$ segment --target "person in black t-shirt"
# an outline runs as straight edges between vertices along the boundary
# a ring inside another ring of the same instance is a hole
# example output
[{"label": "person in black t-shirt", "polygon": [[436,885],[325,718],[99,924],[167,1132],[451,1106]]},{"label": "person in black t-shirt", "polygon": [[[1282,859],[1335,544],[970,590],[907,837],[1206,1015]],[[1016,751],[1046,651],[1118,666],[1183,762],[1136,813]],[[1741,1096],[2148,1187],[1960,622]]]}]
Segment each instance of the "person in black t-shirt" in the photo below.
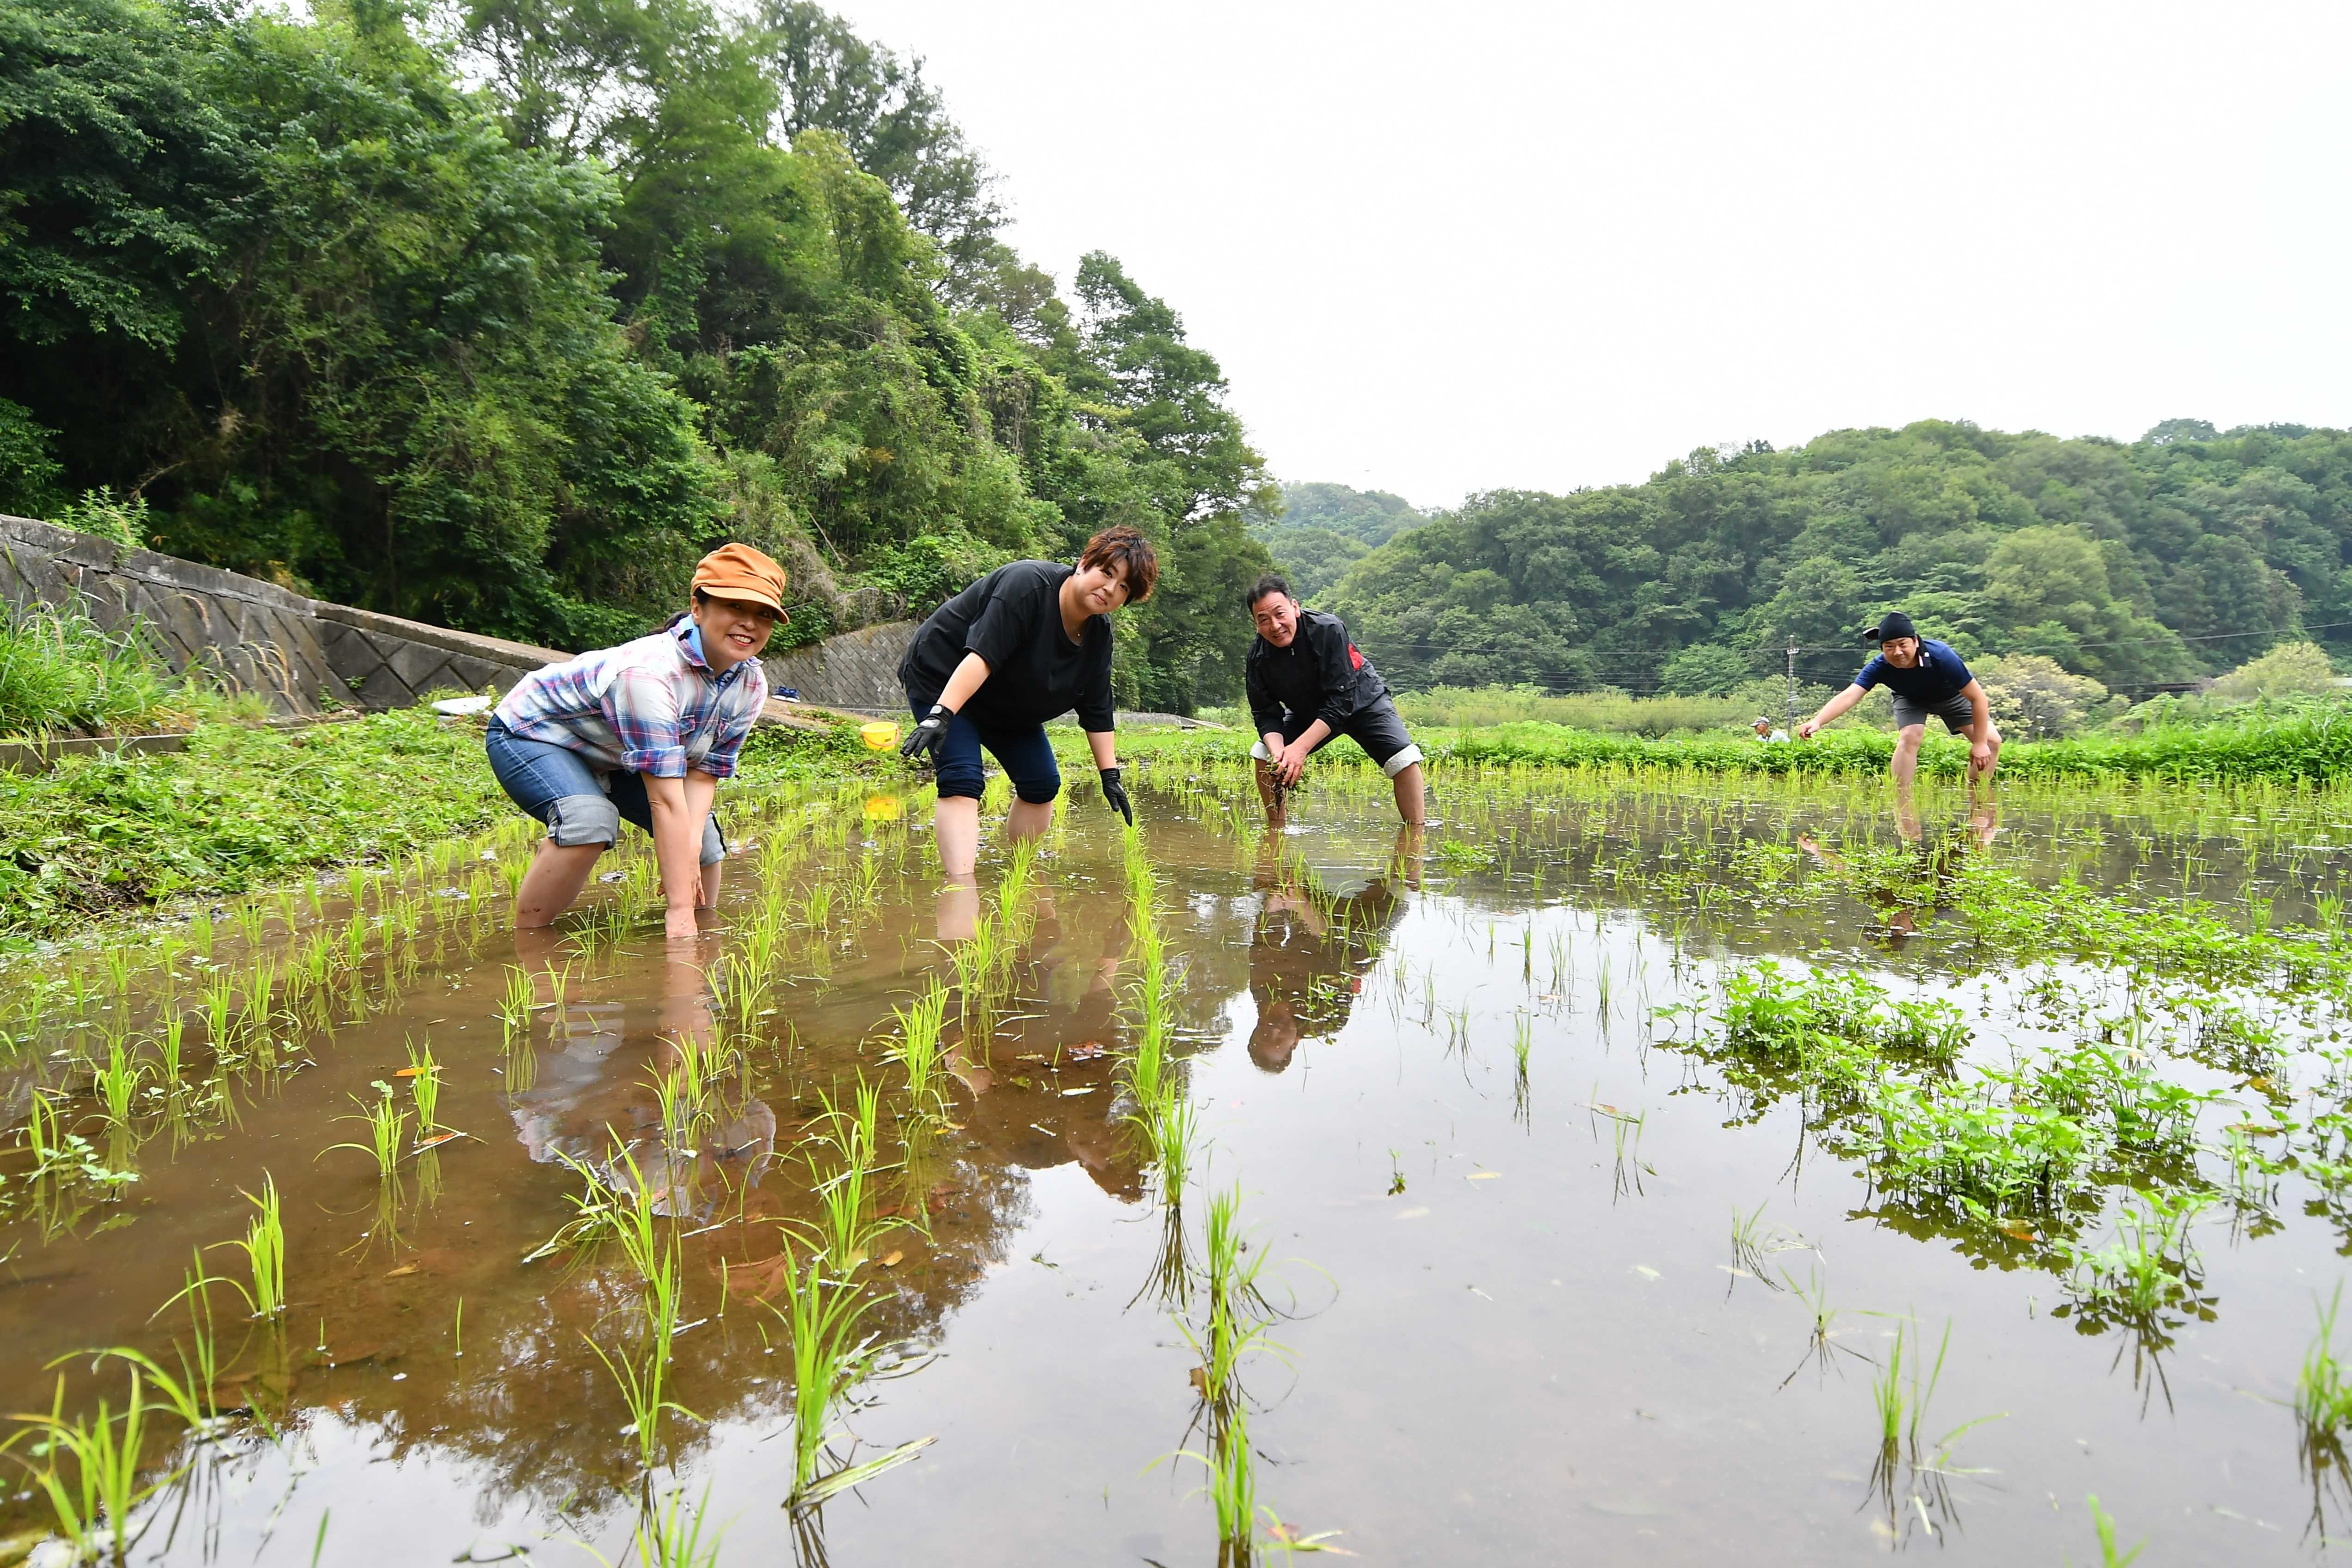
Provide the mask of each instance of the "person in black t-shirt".
[{"label": "person in black t-shirt", "polygon": [[1116,526],[1090,539],[1076,568],[1035,559],[1012,562],[966,588],[932,614],[916,633],[898,674],[918,723],[901,747],[902,755],[936,768],[939,798],[935,827],[943,869],[950,879],[969,879],[976,861],[983,746],[1003,766],[1017,796],[1007,822],[1014,840],[1034,838],[1048,829],[1062,780],[1043,723],[1075,708],[1097,765],[1106,800],[1132,825],[1133,815],[1116,759],[1111,685],[1112,635],[1108,613],[1149,598],[1157,577],[1156,556],[1150,542],[1132,528]]},{"label": "person in black t-shirt", "polygon": [[1253,748],[1258,786],[1271,824],[1281,824],[1286,790],[1298,784],[1308,756],[1339,734],[1350,737],[1391,780],[1397,807],[1406,826],[1419,828],[1426,817],[1422,751],[1412,741],[1377,671],[1354,646],[1339,617],[1298,606],[1285,578],[1268,573],[1250,590],[1246,603],[1258,630],[1245,661],[1245,690],[1258,742]]},{"label": "person in black t-shirt", "polygon": [[1991,780],[2002,739],[1990,714],[1987,694],[1955,650],[1941,641],[1921,638],[1906,613],[1890,611],[1862,637],[1880,645],[1880,653],[1867,662],[1848,687],[1832,696],[1814,716],[1798,727],[1798,737],[1807,739],[1860,702],[1873,686],[1883,684],[1890,689],[1898,729],[1897,742],[1889,770],[1899,787],[1911,785],[1927,718],[1939,716],[1948,731],[1965,736],[1970,742],[1969,786]]}]

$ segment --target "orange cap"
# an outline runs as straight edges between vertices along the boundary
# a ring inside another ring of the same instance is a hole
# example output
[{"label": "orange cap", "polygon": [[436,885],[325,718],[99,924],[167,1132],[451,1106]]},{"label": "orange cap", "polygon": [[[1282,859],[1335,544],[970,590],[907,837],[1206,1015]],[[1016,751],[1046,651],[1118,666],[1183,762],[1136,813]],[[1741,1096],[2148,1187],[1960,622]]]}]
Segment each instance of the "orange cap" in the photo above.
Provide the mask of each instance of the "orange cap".
[{"label": "orange cap", "polygon": [[741,543],[729,543],[709,553],[698,563],[691,582],[692,589],[718,597],[752,601],[782,612],[787,575],[782,566],[763,552]]}]

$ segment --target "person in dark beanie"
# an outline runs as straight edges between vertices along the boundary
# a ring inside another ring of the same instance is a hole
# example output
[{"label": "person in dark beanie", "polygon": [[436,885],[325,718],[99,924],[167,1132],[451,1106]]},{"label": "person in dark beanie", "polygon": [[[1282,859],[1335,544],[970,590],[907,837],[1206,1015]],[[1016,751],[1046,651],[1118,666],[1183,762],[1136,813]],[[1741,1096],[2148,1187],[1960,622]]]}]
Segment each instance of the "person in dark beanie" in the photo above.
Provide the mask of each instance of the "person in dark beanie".
[{"label": "person in dark beanie", "polygon": [[1899,735],[1889,769],[1899,787],[1911,785],[1927,718],[1939,717],[1950,732],[1966,736],[1970,743],[1969,784],[1991,780],[2002,740],[1990,715],[1988,695],[1958,653],[1942,641],[1920,638],[1907,614],[1892,611],[1862,634],[1864,640],[1879,644],[1880,652],[1864,665],[1848,687],[1832,696],[1813,717],[1798,727],[1799,738],[1808,738],[1857,705],[1874,685],[1886,685],[1892,696]]},{"label": "person in dark beanie", "polygon": [[1391,779],[1399,813],[1408,827],[1419,829],[1426,817],[1422,751],[1412,743],[1377,670],[1353,645],[1337,616],[1299,607],[1285,578],[1268,573],[1253,585],[1246,601],[1257,632],[1245,661],[1245,691],[1258,740],[1253,750],[1259,789],[1272,825],[1282,824],[1285,792],[1298,783],[1308,757],[1337,735],[1350,737]]},{"label": "person in dark beanie", "polygon": [[1151,544],[1133,528],[1118,525],[1091,538],[1075,567],[1039,560],[1013,561],[969,586],[931,614],[910,643],[898,673],[917,723],[901,747],[902,756],[935,768],[939,796],[934,825],[943,870],[950,880],[969,883],[976,864],[983,747],[996,757],[1014,787],[1007,826],[1013,841],[1037,837],[1049,828],[1062,781],[1044,723],[1074,708],[1098,769],[1105,800],[1131,826],[1133,813],[1116,758],[1111,679],[1113,652],[1112,612],[1150,598],[1159,569]]}]

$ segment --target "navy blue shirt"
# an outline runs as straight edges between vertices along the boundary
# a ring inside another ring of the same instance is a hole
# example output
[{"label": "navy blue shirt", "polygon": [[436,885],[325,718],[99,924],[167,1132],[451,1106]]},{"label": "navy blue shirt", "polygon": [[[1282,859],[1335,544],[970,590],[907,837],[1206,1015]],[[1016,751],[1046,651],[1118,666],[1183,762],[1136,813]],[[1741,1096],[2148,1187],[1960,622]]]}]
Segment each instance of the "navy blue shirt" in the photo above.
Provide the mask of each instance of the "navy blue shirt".
[{"label": "navy blue shirt", "polygon": [[1911,668],[1898,668],[1889,664],[1882,654],[1872,658],[1854,678],[1854,685],[1867,690],[1883,684],[1897,695],[1919,703],[1938,703],[1958,694],[1973,678],[1965,664],[1953,649],[1940,640],[1922,639],[1918,663]]}]

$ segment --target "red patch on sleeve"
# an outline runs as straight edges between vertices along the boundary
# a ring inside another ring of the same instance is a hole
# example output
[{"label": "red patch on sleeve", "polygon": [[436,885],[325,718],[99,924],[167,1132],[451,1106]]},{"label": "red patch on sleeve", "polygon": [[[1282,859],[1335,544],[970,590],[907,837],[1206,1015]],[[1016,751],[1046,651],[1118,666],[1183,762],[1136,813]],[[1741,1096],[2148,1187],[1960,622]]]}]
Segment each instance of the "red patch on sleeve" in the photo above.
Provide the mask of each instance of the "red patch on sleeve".
[{"label": "red patch on sleeve", "polygon": [[1351,669],[1361,670],[1366,661],[1352,643],[1349,646],[1349,654],[1350,662]]}]

